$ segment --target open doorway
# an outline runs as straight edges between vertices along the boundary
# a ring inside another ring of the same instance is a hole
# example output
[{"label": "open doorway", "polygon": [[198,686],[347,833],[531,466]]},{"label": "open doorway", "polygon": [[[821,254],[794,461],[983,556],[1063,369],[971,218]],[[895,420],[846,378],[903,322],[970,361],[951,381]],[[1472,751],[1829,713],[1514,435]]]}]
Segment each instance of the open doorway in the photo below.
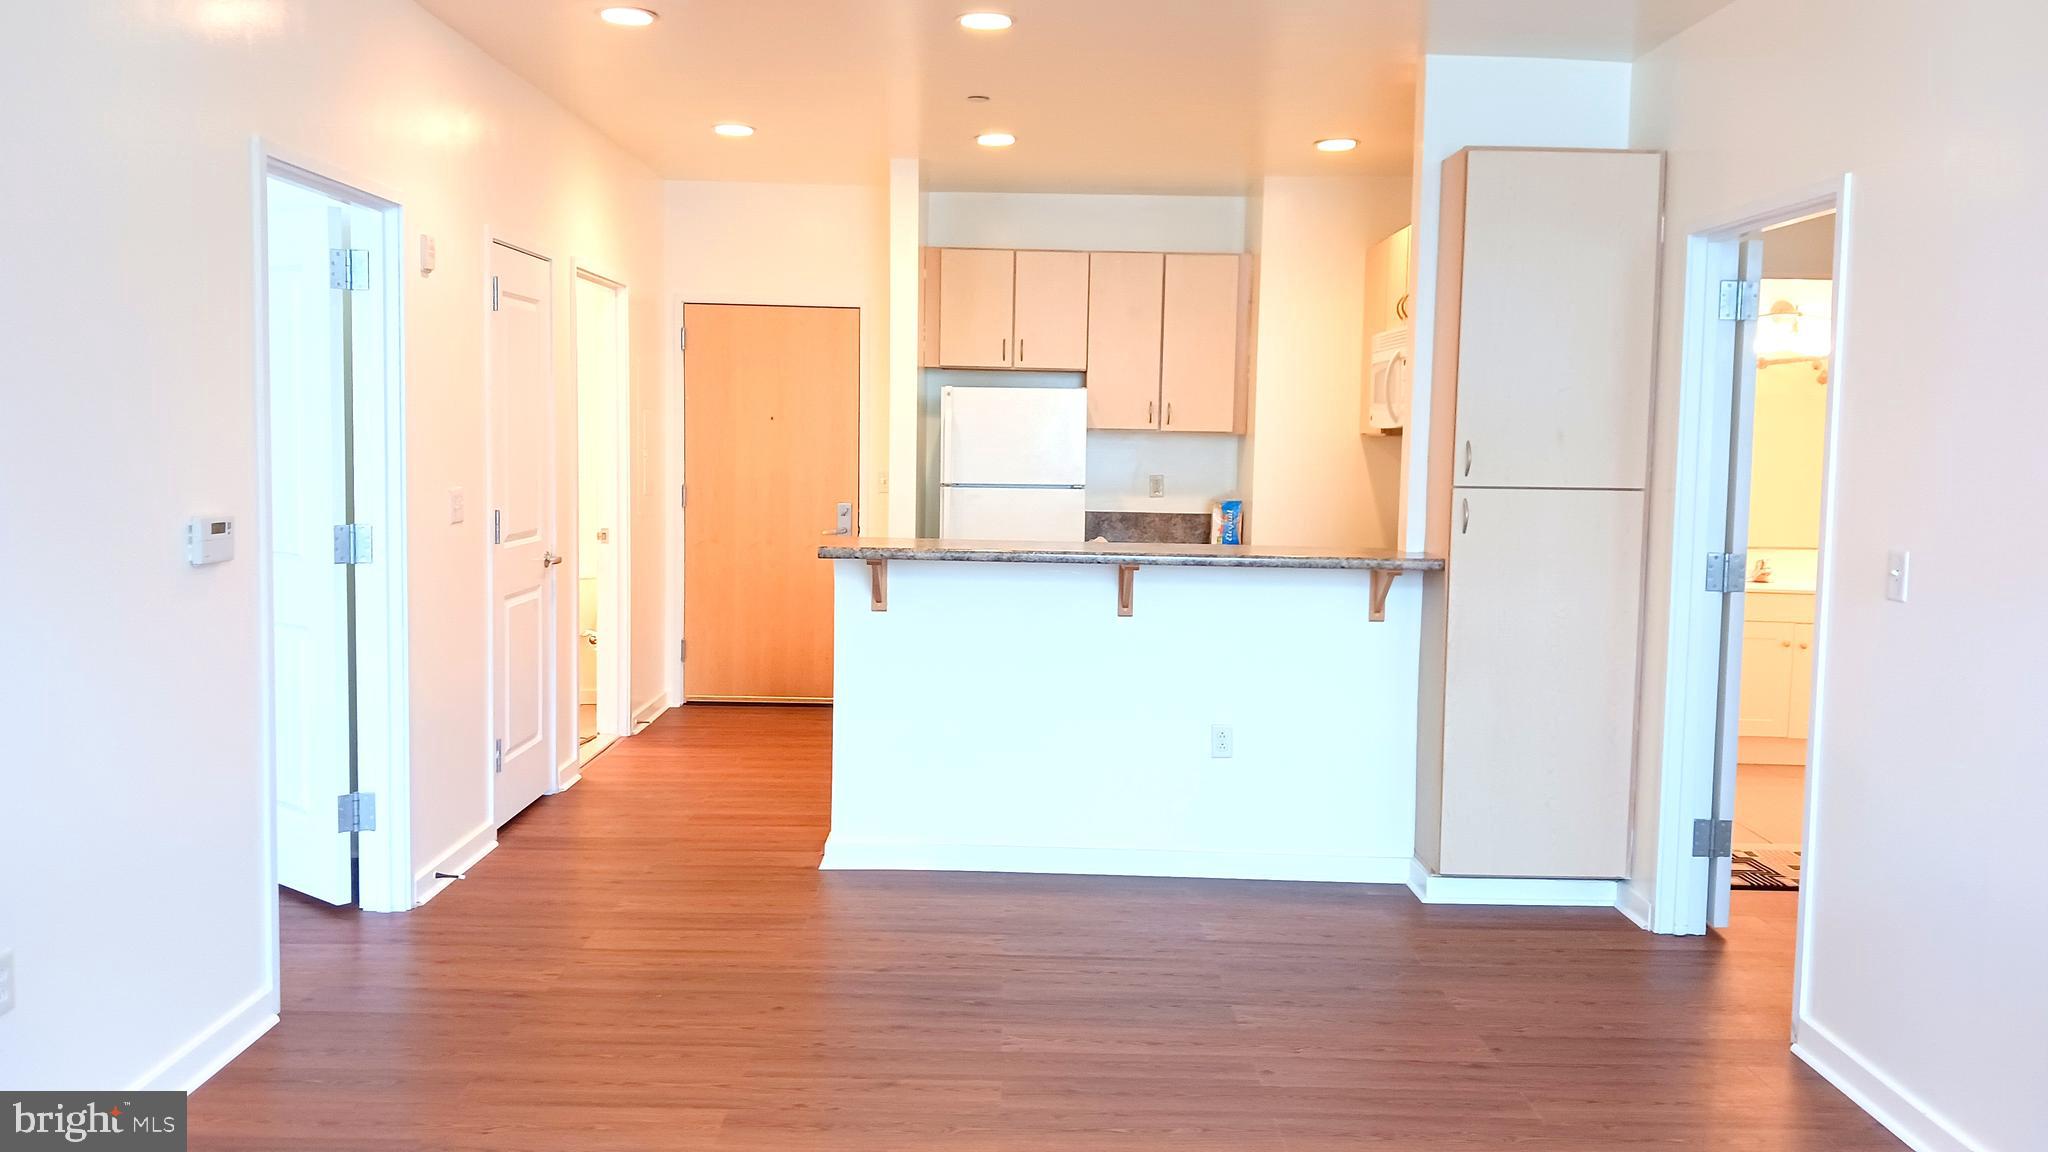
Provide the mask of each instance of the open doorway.
[{"label": "open doorway", "polygon": [[615,282],[579,268],[575,286],[578,446],[575,626],[577,772],[613,741],[630,733],[628,603],[630,594],[629,483],[626,446],[630,441],[626,289]]},{"label": "open doorway", "polygon": [[324,903],[391,912],[412,907],[409,855],[402,366],[396,205],[267,156],[263,159],[260,340],[261,518],[268,735],[278,885]]},{"label": "open doorway", "polygon": [[1750,339],[1754,376],[1751,390],[1743,608],[1729,886],[1736,889],[1797,891],[1801,869],[1814,662],[1813,653],[1832,342],[1835,213],[1828,212],[1760,233],[1761,278]]}]

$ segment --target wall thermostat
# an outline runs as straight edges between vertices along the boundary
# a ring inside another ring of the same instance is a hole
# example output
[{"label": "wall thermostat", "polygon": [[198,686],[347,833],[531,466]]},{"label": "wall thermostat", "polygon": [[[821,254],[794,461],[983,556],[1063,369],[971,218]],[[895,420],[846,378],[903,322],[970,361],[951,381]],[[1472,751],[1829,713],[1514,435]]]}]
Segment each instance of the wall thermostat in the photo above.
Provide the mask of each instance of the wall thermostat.
[{"label": "wall thermostat", "polygon": [[214,564],[232,559],[234,552],[234,520],[229,517],[195,517],[187,522],[187,551],[189,564],[196,566]]}]

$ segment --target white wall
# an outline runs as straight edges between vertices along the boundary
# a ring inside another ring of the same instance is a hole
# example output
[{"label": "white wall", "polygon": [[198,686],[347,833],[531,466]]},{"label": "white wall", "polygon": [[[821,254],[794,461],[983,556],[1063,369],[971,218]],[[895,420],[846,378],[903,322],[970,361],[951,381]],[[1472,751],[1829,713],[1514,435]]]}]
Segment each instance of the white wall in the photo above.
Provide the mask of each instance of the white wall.
[{"label": "white wall", "polygon": [[[2039,659],[2048,631],[2037,575],[2048,567],[2048,540],[2033,504],[2048,487],[2048,459],[2034,441],[2048,421],[2048,328],[2043,327],[2048,159],[2041,115],[2048,87],[2036,55],[2048,35],[2048,8],[2028,2],[1896,0],[1879,20],[1859,0],[1739,0],[1638,62],[1633,143],[1670,150],[1669,229],[1673,241],[1853,177],[1853,207],[1842,223],[1837,421],[1831,451],[1836,487],[1825,561],[1804,951],[1808,980],[1796,1027],[1801,1046],[1923,1148],[2022,1152],[2048,1140],[2048,1050],[2040,1036],[2048,1011],[2048,887],[2040,882],[2039,815],[2048,809],[2048,720],[2040,706]],[[1666,354],[1660,376],[1651,540],[1671,540],[1680,358]],[[1670,617],[1671,556],[1653,547],[1648,701],[1662,701],[1663,640]],[[1646,707],[1638,812],[1657,812],[1662,715]],[[1676,349],[1682,330],[1683,249],[1674,247],[1666,272],[1662,346]],[[1913,549],[1910,603],[1884,599],[1887,550]]]},{"label": "white wall", "polygon": [[[558,403],[567,474],[574,477],[572,263],[580,260],[636,288],[633,359],[639,451],[659,460],[660,423],[644,418],[659,394],[659,186],[650,173],[407,1],[309,5],[142,4],[83,1],[0,16],[0,103],[6,104],[0,198],[15,221],[8,258],[0,299],[10,357],[0,431],[0,515],[12,539],[35,538],[35,561],[5,566],[0,592],[7,602],[0,721],[13,736],[0,806],[0,948],[15,951],[19,1003],[0,1020],[0,1082],[18,1088],[190,1083],[277,1010],[272,889],[266,882],[257,558],[268,548],[257,515],[253,134],[306,163],[405,203],[415,865],[426,867],[488,821],[483,348],[486,239],[492,233],[553,257]],[[207,570],[188,568],[179,547],[184,519],[198,512],[236,515],[242,527],[236,560]],[[412,265],[421,230],[438,238],[439,270],[423,280]],[[659,603],[661,549],[635,576],[644,603]],[[659,540],[659,502],[635,503],[636,530]],[[467,491],[467,523],[448,524],[448,489]]]},{"label": "white wall", "polygon": [[[925,243],[933,246],[1105,251],[1244,252],[1247,202],[1243,197],[927,192],[923,218]],[[1207,512],[1211,503],[1240,490],[1238,436],[1134,431],[1090,431],[1086,498],[1090,509],[1159,512]],[[931,369],[923,371],[919,396],[919,535],[937,533],[937,397],[941,386],[1079,386],[1082,374],[979,372]],[[1148,497],[1148,476],[1164,474],[1169,495],[1159,500]]]},{"label": "white wall", "polygon": [[1360,411],[1367,337],[1364,313],[1366,256],[1371,245],[1409,223],[1410,188],[1408,178],[1268,177],[1262,182],[1253,230],[1256,288],[1252,405],[1243,472],[1248,540],[1281,546],[1392,547],[1395,541],[1401,446],[1398,439],[1361,436]]},{"label": "white wall", "polygon": [[[1398,579],[1383,623],[1369,621],[1367,572],[1143,567],[1135,577],[1133,617],[1116,616],[1117,569],[1100,565],[891,562],[887,612],[871,612],[866,565],[836,561],[833,817],[825,867],[882,867],[1404,882],[1413,850],[1413,661],[1420,610],[1419,576]],[[1212,723],[1234,728],[1235,756],[1211,759],[1207,739]]]},{"label": "white wall", "polygon": [[1477,146],[1616,148],[1629,147],[1631,64],[1553,59],[1432,55],[1425,58],[1418,104],[1414,205],[1414,382],[1411,424],[1404,438],[1402,521],[1407,548],[1424,548],[1431,383],[1433,374],[1442,163],[1462,148]]},{"label": "white wall", "polygon": [[1205,196],[934,192],[926,196],[927,243],[936,246],[1121,251],[1242,252],[1245,233],[1245,201],[1243,197]]},{"label": "white wall", "polygon": [[666,261],[670,299],[690,303],[856,307],[860,309],[860,533],[879,532],[889,517],[884,487],[889,455],[889,198],[883,185],[804,185],[705,181],[667,183]]}]

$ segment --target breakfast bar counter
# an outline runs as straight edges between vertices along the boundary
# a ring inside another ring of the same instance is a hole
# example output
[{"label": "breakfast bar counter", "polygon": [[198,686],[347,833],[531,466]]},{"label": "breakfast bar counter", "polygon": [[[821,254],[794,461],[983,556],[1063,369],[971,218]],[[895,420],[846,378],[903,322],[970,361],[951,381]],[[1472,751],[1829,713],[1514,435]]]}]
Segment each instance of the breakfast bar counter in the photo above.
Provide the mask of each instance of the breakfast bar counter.
[{"label": "breakfast bar counter", "polygon": [[1424,583],[1442,579],[1440,559],[1391,552],[1258,546],[830,539],[818,554],[834,567],[833,819],[824,868],[1050,872],[1406,883],[1415,851],[1418,676]]}]

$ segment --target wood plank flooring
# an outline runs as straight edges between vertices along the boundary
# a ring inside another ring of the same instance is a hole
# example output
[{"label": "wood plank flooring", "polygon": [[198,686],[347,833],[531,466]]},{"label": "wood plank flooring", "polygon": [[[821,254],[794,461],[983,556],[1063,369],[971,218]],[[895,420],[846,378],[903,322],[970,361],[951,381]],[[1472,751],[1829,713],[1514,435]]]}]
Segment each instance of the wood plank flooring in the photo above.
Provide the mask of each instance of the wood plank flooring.
[{"label": "wood plank flooring", "polygon": [[1235,882],[815,871],[829,816],[830,713],[823,709],[691,705],[603,754],[572,791],[540,802],[505,829],[499,850],[431,904],[409,915],[377,917],[285,900],[283,1022],[192,1098],[191,1148],[258,1150],[1002,1150],[1232,1152],[1304,1150],[1855,1152],[1903,1147],[1787,1052],[1793,895],[1737,894],[1737,924],[1723,939],[1654,938],[1610,911],[1425,908],[1404,889]]}]

